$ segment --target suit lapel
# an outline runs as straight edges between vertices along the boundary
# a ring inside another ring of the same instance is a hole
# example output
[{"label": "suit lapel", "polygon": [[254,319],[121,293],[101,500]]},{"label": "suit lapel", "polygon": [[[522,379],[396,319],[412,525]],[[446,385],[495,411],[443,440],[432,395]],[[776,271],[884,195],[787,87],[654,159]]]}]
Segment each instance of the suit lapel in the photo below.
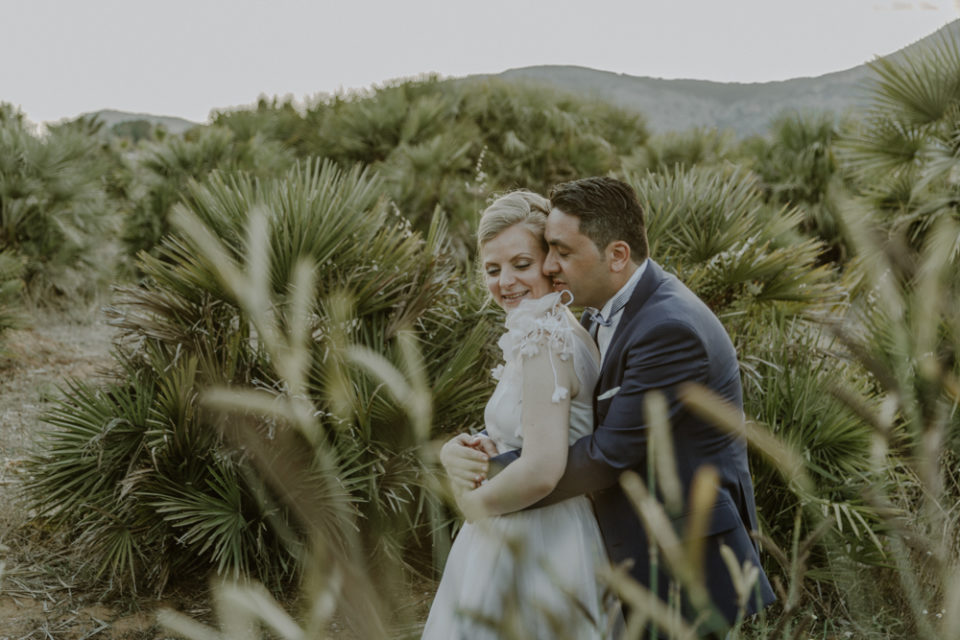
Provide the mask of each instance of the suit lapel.
[{"label": "suit lapel", "polygon": [[[623,310],[615,332],[611,339],[607,354],[618,348],[617,344],[625,332],[632,319],[647,301],[660,284],[664,276],[664,271],[649,257],[644,272],[637,283],[631,296]],[[607,365],[616,359],[607,357],[604,364]]]},{"label": "suit lapel", "polygon": [[[604,387],[604,380],[615,372],[608,370],[614,362],[619,367],[619,359],[609,355],[612,351],[621,348],[618,343],[627,331],[627,327],[652,294],[660,285],[664,277],[664,272],[653,260],[648,258],[645,270],[637,283],[631,296],[623,310],[615,332],[612,338],[594,390],[594,410],[595,424],[599,424],[599,417],[597,413],[597,397],[608,389]],[[615,380],[622,375],[622,371],[613,379]],[[619,384],[615,382],[612,386]]]}]

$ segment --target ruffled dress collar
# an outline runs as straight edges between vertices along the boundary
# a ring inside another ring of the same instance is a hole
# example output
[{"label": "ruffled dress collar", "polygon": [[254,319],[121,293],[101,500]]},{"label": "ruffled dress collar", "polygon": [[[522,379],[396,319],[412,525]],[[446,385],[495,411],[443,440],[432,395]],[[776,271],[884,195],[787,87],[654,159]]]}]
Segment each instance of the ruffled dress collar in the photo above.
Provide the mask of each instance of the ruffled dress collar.
[{"label": "ruffled dress collar", "polygon": [[[507,364],[518,362],[524,357],[537,355],[543,347],[548,350],[555,380],[555,389],[552,399],[555,403],[568,396],[568,389],[559,384],[553,358],[558,357],[564,361],[573,357],[575,337],[566,312],[568,304],[573,300],[569,292],[561,291],[551,293],[536,299],[524,300],[514,309],[508,312],[505,323],[506,331],[500,338],[498,343]],[[505,368],[501,365],[495,368],[492,373],[495,379],[500,380]]]}]

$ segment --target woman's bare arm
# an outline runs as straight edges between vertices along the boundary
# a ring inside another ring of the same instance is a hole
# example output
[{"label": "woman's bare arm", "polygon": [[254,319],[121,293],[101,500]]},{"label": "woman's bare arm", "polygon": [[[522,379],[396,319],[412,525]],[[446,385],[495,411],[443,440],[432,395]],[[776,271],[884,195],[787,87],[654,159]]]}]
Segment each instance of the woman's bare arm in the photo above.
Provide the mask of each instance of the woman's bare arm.
[{"label": "woman's bare arm", "polygon": [[[578,382],[574,372],[572,358],[563,360],[546,345],[538,353],[524,358],[522,365],[522,401],[521,420],[523,447],[519,459],[477,489],[460,494],[457,498],[458,504],[469,521],[520,510],[536,502],[550,493],[563,474],[569,445],[569,418],[571,398],[578,392]],[[557,384],[569,390],[565,398],[553,403],[552,398]]]}]

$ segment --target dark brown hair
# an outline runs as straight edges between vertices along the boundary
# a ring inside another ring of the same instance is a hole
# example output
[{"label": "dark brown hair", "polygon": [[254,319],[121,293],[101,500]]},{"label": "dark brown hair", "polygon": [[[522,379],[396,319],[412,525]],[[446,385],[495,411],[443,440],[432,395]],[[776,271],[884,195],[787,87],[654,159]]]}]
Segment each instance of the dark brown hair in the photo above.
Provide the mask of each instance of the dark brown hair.
[{"label": "dark brown hair", "polygon": [[643,210],[633,189],[622,181],[607,177],[591,177],[559,184],[552,189],[549,196],[551,206],[566,214],[579,217],[579,231],[590,238],[601,251],[612,241],[625,241],[630,247],[632,261],[641,263],[649,254]]}]

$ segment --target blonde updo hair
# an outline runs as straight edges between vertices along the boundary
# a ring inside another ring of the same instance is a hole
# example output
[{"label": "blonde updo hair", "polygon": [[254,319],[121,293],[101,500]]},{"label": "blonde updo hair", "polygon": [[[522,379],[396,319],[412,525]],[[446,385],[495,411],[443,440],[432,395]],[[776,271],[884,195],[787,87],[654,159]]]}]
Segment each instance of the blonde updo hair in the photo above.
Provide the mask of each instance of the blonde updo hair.
[{"label": "blonde updo hair", "polygon": [[550,209],[549,200],[531,191],[525,190],[517,190],[499,197],[482,213],[477,230],[478,253],[485,244],[513,225],[521,225],[531,232],[541,243],[545,253],[548,249],[544,236],[545,221]]}]

